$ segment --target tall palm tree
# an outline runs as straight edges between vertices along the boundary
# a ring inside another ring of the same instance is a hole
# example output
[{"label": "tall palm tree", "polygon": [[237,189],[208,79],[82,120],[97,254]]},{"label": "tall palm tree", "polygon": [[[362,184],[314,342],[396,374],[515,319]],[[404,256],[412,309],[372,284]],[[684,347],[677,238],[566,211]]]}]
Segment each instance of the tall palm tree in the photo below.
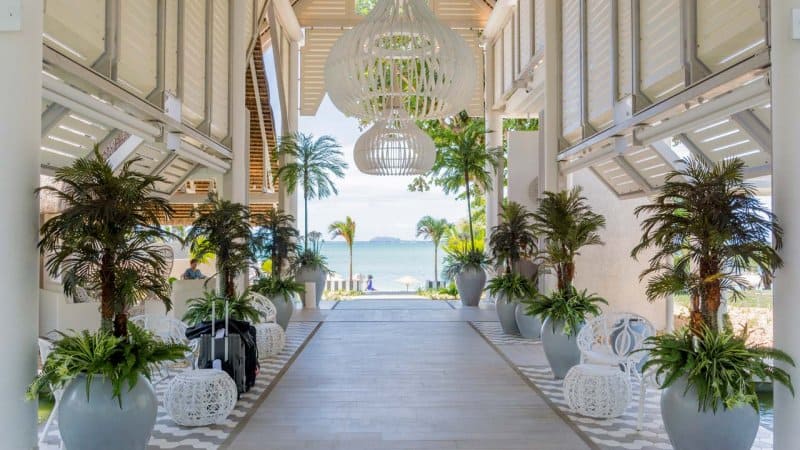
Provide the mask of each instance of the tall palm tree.
[{"label": "tall palm tree", "polygon": [[353,246],[356,229],[356,224],[349,215],[347,216],[345,221],[338,221],[330,224],[328,230],[331,234],[331,238],[342,237],[348,246],[349,254],[349,280],[351,287],[353,282]]},{"label": "tall palm tree", "polygon": [[217,270],[219,277],[219,294],[232,300],[236,297],[235,284],[236,277],[247,269],[251,263],[255,262],[252,231],[250,224],[251,215],[248,208],[244,205],[221,199],[213,192],[209,194],[208,200],[193,211],[197,215],[187,236],[187,241],[191,242],[191,253],[200,257],[209,254],[215,254]]},{"label": "tall palm tree", "polygon": [[332,136],[324,135],[317,139],[311,134],[297,133],[281,138],[278,148],[278,153],[291,158],[278,170],[277,175],[282,182],[286,183],[288,192],[293,193],[298,187],[302,187],[304,200],[304,249],[308,249],[308,199],[323,199],[339,193],[332,178],[343,178],[348,165],[344,160],[341,147]]},{"label": "tall palm tree", "polygon": [[275,277],[279,276],[297,254],[297,240],[299,233],[294,226],[295,218],[279,209],[275,208],[269,210],[266,214],[254,216],[254,221],[260,228],[252,235],[257,251],[268,254],[272,262],[271,276]]},{"label": "tall palm tree", "polygon": [[508,202],[501,206],[500,223],[491,229],[490,242],[494,259],[500,264],[504,264],[506,273],[511,273],[517,263],[523,258],[532,256],[537,249],[537,238],[533,226],[534,214],[517,202]]},{"label": "tall palm tree", "polygon": [[471,195],[476,187],[485,192],[490,191],[493,173],[499,166],[503,155],[502,148],[487,149],[485,143],[485,136],[487,132],[482,121],[469,120],[454,122],[452,126],[442,127],[437,131],[436,140],[438,153],[436,162],[432,170],[446,194],[457,193],[464,188],[467,204],[469,229],[471,241],[471,251],[475,250]]},{"label": "tall palm tree", "polygon": [[542,253],[543,263],[556,269],[558,291],[562,291],[571,287],[575,272],[574,260],[582,247],[589,245],[602,245],[598,231],[605,226],[605,218],[601,215],[594,213],[591,209],[586,198],[582,196],[580,186],[568,191],[552,192],[545,192],[537,210],[533,215],[535,231],[546,239],[546,250]]},{"label": "tall palm tree", "polygon": [[438,288],[438,250],[441,240],[452,226],[446,219],[436,219],[428,215],[421,218],[416,225],[416,236],[431,239],[434,245],[434,278],[435,284]]},{"label": "tall palm tree", "polygon": [[[652,275],[648,282],[647,295],[650,300],[669,295],[688,292],[691,299],[691,326],[696,332],[704,329],[704,325],[713,330],[718,329],[718,312],[724,291],[730,292],[736,300],[741,294],[740,289],[747,285],[739,275],[754,265],[770,276],[783,264],[777,252],[781,247],[783,232],[774,214],[762,205],[756,197],[755,187],[744,181],[744,163],[737,158],[709,166],[697,160],[686,160],[684,169],[669,173],[659,194],[655,196],[652,203],[640,206],[635,211],[637,215],[645,217],[641,224],[643,233],[640,243],[631,251],[634,258],[647,248],[653,248],[657,251],[650,259],[648,268],[642,273],[642,277]],[[667,259],[673,264],[664,264]]]},{"label": "tall palm tree", "polygon": [[62,276],[64,293],[72,297],[78,287],[99,291],[102,329],[113,330],[115,337],[127,336],[128,311],[131,306],[149,296],[157,297],[170,309],[170,287],[165,273],[171,262],[167,258],[162,240],[172,235],[160,227],[160,220],[171,218],[173,211],[167,200],[154,194],[154,187],[162,178],[137,172],[132,168],[141,158],[135,158],[125,163],[116,175],[95,146],[94,153],[77,160],[71,166],[58,169],[55,175],[55,186],[40,187],[36,193],[50,192],[67,205],[61,214],[47,221],[41,228],[41,239],[38,245],[43,255],[47,255],[46,268],[52,277]]}]

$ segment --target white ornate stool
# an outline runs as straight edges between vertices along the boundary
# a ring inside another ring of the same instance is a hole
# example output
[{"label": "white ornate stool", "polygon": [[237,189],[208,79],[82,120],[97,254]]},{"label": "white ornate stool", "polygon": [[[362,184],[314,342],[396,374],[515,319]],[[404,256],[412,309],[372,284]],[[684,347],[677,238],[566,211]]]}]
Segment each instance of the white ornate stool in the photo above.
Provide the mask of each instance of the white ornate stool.
[{"label": "white ornate stool", "polygon": [[580,364],[570,369],[565,377],[563,386],[565,399],[569,407],[579,414],[595,418],[608,418],[617,417],[623,414],[631,400],[631,388],[628,374],[616,367],[592,364]]},{"label": "white ornate stool", "polygon": [[205,426],[220,423],[226,419],[234,407],[237,399],[237,388],[235,383],[226,372],[214,369],[198,369],[181,372],[174,377],[169,384],[164,399],[164,406],[170,416],[177,424],[185,426]]},{"label": "white ornate stool", "polygon": [[262,360],[268,357],[278,355],[284,347],[285,343],[285,333],[282,327],[276,323],[260,323],[254,325],[256,332],[256,341],[259,359]]}]

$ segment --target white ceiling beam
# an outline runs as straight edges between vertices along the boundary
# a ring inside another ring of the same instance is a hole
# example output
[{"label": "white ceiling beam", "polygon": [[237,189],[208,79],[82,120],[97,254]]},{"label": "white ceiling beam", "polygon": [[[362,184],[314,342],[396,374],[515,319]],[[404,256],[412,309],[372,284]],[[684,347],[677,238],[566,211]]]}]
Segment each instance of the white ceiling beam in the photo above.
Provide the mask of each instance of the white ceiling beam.
[{"label": "white ceiling beam", "polygon": [[732,121],[737,124],[740,129],[744,132],[759,146],[761,150],[767,153],[772,153],[772,139],[771,130],[750,110],[744,110],[731,116]]},{"label": "white ceiling beam", "polygon": [[659,140],[672,138],[680,134],[718,121],[731,115],[763,104],[769,101],[771,93],[766,78],[754,82],[694,107],[684,112],[664,120],[653,126],[642,127],[634,130],[634,140],[637,144],[646,145]]}]

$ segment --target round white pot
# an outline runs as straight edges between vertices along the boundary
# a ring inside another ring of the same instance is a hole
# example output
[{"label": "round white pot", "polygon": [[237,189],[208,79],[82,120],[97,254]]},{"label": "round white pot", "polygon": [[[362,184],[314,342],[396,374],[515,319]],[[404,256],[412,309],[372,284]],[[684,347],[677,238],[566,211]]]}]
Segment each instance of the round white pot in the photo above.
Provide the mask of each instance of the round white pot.
[{"label": "round white pot", "polygon": [[276,295],[270,299],[276,310],[276,322],[282,327],[284,331],[286,330],[294,309],[294,305],[291,297],[287,298],[281,295]]},{"label": "round white pot", "polygon": [[112,396],[113,392],[111,382],[103,376],[94,375],[87,400],[86,375],[81,375],[74,379],[66,386],[58,407],[59,430],[66,449],[95,450],[142,450],[146,448],[155,425],[158,401],[151,384],[144,376],[140,375],[133,389],[128,391],[127,383],[123,386],[121,402]]},{"label": "round white pot", "polygon": [[667,388],[662,390],[660,403],[662,419],[668,436],[675,450],[747,450],[751,448],[758,432],[760,419],[759,412],[749,405],[743,405],[730,409],[723,409],[722,405],[718,405],[716,413],[711,409],[698,411],[699,401],[694,387],[687,390],[686,378],[681,378]]}]

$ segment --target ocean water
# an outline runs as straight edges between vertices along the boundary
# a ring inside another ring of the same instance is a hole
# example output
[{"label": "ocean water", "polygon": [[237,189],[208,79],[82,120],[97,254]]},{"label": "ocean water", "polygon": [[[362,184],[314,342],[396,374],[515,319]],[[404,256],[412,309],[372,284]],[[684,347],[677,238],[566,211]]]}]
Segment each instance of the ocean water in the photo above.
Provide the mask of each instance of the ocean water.
[{"label": "ocean water", "polygon": [[[408,286],[412,292],[424,285],[425,281],[434,279],[434,245],[428,241],[405,241],[389,242],[355,241],[353,248],[353,274],[362,274],[365,280],[370,273],[373,277],[373,286],[380,291],[406,291],[406,286],[396,281],[402,277],[411,276],[420,282]],[[344,280],[348,278],[348,246],[342,241],[325,241],[322,247],[322,253],[328,260],[328,267]],[[441,272],[443,252],[440,246],[439,253],[439,269]]]}]

